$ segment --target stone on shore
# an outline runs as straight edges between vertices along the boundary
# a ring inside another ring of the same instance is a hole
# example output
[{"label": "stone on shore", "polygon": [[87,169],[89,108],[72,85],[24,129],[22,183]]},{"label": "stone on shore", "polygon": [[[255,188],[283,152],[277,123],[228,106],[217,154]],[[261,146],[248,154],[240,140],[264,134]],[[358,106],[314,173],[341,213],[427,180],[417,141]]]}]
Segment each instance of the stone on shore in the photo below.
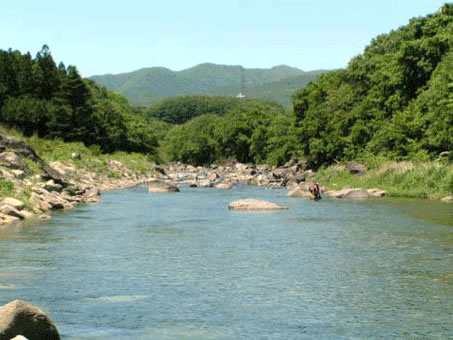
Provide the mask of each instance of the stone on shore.
[{"label": "stone on shore", "polygon": [[441,201],[446,202],[453,202],[453,195],[449,195],[451,196],[446,196],[442,198],[441,197]]},{"label": "stone on shore", "polygon": [[275,203],[262,200],[254,199],[245,199],[234,201],[229,204],[228,208],[232,210],[258,211],[280,210],[284,209],[288,209],[288,207],[279,205]]},{"label": "stone on shore", "polygon": [[24,217],[19,210],[12,206],[7,204],[4,204],[0,205],[0,212],[7,215],[21,219],[24,219]]},{"label": "stone on shore", "polygon": [[213,187],[213,183],[209,180],[202,180],[197,183],[197,187],[203,188],[212,187]]},{"label": "stone on shore", "polygon": [[3,199],[0,204],[3,204],[12,206],[18,210],[22,210],[24,207],[24,202],[21,201],[17,199],[11,197],[7,197]]},{"label": "stone on shore", "polygon": [[0,340],[8,340],[17,336],[21,335],[31,340],[60,340],[60,336],[54,323],[41,309],[26,302],[18,300],[16,300],[0,307]]},{"label": "stone on shore", "polygon": [[179,192],[179,189],[174,185],[166,182],[160,181],[153,181],[148,184],[148,188],[149,192],[156,193]]}]

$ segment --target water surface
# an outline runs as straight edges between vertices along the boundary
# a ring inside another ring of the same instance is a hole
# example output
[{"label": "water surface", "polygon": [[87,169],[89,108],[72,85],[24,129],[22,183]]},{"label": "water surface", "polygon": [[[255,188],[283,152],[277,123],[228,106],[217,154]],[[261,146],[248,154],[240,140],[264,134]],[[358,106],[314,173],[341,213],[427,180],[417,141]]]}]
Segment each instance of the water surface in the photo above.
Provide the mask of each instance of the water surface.
[{"label": "water surface", "polygon": [[[420,338],[442,339],[453,338],[453,221],[451,205],[437,202],[414,200],[345,201],[324,199],[319,202],[287,198],[285,190],[242,187],[227,191],[185,188],[178,194],[149,194],[144,186],[102,194],[102,204],[87,205],[56,215],[50,220],[37,225],[0,228],[0,305],[15,299],[26,300],[44,309],[55,321],[64,339],[283,339]],[[266,213],[231,212],[226,207],[231,200],[249,197],[265,199],[289,206],[289,210]]]}]

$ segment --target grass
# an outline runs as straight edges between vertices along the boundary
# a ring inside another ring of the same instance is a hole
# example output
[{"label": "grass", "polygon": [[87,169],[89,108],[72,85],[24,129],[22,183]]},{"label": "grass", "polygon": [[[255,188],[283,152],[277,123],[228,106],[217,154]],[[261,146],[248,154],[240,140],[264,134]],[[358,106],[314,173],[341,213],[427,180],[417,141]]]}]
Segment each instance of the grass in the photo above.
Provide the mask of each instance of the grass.
[{"label": "grass", "polygon": [[31,192],[30,188],[25,187],[22,191],[16,189],[14,183],[6,179],[2,178],[0,178],[0,197],[4,198],[7,197],[11,197],[15,198],[24,202],[24,208],[28,210],[32,210],[31,196]]},{"label": "grass", "polygon": [[369,189],[374,188],[378,188],[386,191],[388,196],[397,197],[432,198],[438,198],[453,194],[453,165],[442,162],[429,162],[419,163],[405,162],[399,163],[386,161],[379,164],[374,164],[368,167],[367,175],[361,176],[357,176],[350,173],[341,166],[336,165],[326,168],[320,169],[316,176],[316,180],[331,189],[340,189],[346,187],[359,187]]}]

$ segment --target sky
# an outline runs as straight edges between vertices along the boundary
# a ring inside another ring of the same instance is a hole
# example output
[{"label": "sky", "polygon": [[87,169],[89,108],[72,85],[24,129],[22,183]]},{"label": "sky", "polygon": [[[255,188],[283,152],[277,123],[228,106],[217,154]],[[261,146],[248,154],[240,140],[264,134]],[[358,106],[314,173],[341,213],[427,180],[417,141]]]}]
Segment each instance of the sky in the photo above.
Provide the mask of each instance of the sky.
[{"label": "sky", "polygon": [[436,12],[447,0],[232,0],[129,0],[125,1],[99,0],[40,0],[24,0],[3,2],[0,11],[0,49],[6,50],[10,48],[35,55],[45,43],[49,46],[52,55],[57,64],[61,61],[67,66],[75,65],[83,77],[108,73],[115,74],[129,72],[146,67],[161,66],[176,71],[188,68],[206,62],[230,65],[241,65],[248,68],[268,68],[278,65],[288,65],[307,71],[321,69],[334,69],[346,67],[351,58],[361,53],[374,37],[405,25],[413,18]]}]

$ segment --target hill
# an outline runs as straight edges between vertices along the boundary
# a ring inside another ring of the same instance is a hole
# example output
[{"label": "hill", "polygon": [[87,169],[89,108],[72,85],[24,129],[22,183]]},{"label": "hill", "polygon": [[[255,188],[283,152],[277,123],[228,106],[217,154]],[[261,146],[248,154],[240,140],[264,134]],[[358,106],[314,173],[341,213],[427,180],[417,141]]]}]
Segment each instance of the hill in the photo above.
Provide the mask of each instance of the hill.
[{"label": "hill", "polygon": [[245,94],[249,97],[275,101],[288,107],[290,103],[290,94],[296,89],[304,86],[309,82],[314,80],[324,71],[317,71],[305,72],[296,68],[282,65],[267,69],[248,69],[237,66],[220,65],[209,63],[205,63],[182,71],[173,71],[161,67],[145,68],[133,72],[114,75],[96,75],[89,78],[113,91],[119,92],[127,96],[133,105],[146,106],[156,103],[165,98],[176,96],[199,95],[234,96],[241,92],[241,76],[244,75]]}]

